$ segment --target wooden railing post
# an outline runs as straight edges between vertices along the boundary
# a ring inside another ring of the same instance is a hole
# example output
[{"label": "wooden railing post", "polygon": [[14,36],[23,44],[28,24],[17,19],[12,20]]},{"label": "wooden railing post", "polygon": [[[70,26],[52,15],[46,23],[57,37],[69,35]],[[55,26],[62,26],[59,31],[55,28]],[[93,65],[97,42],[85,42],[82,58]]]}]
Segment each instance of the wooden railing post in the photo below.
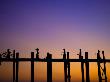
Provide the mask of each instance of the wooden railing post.
[{"label": "wooden railing post", "polygon": [[13,82],[15,82],[15,49],[13,52]]},{"label": "wooden railing post", "polygon": [[[81,62],[81,66],[82,78],[82,82],[84,82],[84,62]],[[81,48],[80,51],[78,55],[79,55],[79,59],[82,60],[83,58]]]},{"label": "wooden railing post", "polygon": [[[85,64],[86,68],[86,82],[90,82],[89,71],[89,62],[87,60]],[[85,59],[88,59],[88,52],[85,52]]]},{"label": "wooden railing post", "polygon": [[101,59],[100,55],[100,51],[98,49],[97,57],[98,63],[97,61],[98,68],[98,72],[99,82],[102,82],[101,72],[100,68],[100,64],[99,60]]},{"label": "wooden railing post", "polygon": [[19,75],[18,73],[19,69],[18,71],[19,67],[19,59],[18,61],[19,57],[19,53],[16,53],[16,82],[18,82]]},{"label": "wooden railing post", "polygon": [[[68,82],[70,82],[71,78],[70,71],[70,62],[68,62]],[[69,52],[67,52],[67,60],[69,60]]]},{"label": "wooden railing post", "polygon": [[31,52],[31,82],[34,82],[34,52]]},{"label": "wooden railing post", "polygon": [[47,82],[52,82],[52,64],[51,60],[52,58],[52,54],[47,53]]},{"label": "wooden railing post", "polygon": [[104,70],[105,78],[105,82],[107,82],[107,78],[106,71],[106,64],[105,60],[104,51],[102,51],[103,58],[104,62]]},{"label": "wooden railing post", "polygon": [[[67,62],[64,61],[64,82],[67,82]],[[64,49],[63,59],[66,60],[66,52],[64,48],[63,51]]]},{"label": "wooden railing post", "polygon": [[[81,66],[82,78],[82,82],[84,82],[84,62],[81,62]],[[83,59],[83,56],[81,56],[81,59]]]}]

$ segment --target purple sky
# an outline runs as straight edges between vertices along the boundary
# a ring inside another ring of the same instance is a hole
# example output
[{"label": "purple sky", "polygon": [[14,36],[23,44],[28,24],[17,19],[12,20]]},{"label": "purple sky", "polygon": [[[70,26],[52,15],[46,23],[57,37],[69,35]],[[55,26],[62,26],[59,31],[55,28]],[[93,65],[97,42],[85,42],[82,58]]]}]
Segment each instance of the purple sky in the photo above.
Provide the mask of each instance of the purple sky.
[{"label": "purple sky", "polygon": [[86,50],[87,49],[90,51],[94,51],[94,53],[99,49],[104,49],[107,54],[109,57],[110,49],[110,21],[110,0],[0,0],[0,50],[5,50],[8,48],[12,49],[16,49],[18,51],[28,54],[37,47],[44,51],[46,50],[55,49],[60,49],[64,48],[71,49],[79,49],[81,48]]},{"label": "purple sky", "polygon": [[[0,29],[1,27],[0,33],[0,37],[1,37],[0,41],[1,49],[12,48],[19,48],[16,46],[28,47],[25,45],[33,44],[39,47],[42,46],[37,44],[43,44],[48,48],[49,45],[51,47],[49,48],[60,47],[53,44],[61,45],[60,46],[61,47],[67,47],[62,45],[67,45],[67,43],[69,47],[71,45],[73,46],[77,44],[83,44],[84,41],[87,41],[88,45],[97,39],[96,44],[97,42],[98,44],[99,40],[103,40],[99,42],[105,42],[107,46],[108,45],[110,41],[109,34],[110,30],[109,25],[110,27],[110,1],[108,0],[99,0],[101,1],[95,0],[82,0],[84,1],[80,0],[79,1],[75,0],[35,0],[31,1],[27,0],[10,0],[12,1],[6,0],[1,0],[0,3]],[[91,41],[87,40],[91,37]],[[77,47],[79,48],[80,46],[76,46],[77,49]],[[81,46],[81,48],[83,48],[83,46]]]}]

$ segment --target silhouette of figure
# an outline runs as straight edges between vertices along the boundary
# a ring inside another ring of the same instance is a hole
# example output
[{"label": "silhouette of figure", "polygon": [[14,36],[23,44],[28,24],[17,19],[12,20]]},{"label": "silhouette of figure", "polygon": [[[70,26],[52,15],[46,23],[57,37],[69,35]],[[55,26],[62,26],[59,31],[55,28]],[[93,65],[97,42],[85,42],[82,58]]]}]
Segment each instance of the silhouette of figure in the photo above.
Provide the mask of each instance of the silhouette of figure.
[{"label": "silhouette of figure", "polygon": [[36,54],[36,58],[39,59],[39,49],[37,49],[39,48],[35,49],[37,53]]},{"label": "silhouette of figure", "polygon": [[0,55],[0,66],[1,64],[1,53]]},{"label": "silhouette of figure", "polygon": [[10,55],[11,55],[10,49],[7,49],[7,59],[10,59]]}]

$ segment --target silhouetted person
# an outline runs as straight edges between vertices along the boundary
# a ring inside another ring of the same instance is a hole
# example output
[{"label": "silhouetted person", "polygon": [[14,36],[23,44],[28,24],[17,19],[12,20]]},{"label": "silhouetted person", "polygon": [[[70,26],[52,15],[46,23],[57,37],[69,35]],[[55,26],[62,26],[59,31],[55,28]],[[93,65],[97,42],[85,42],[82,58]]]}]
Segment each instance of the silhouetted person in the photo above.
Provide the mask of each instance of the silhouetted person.
[{"label": "silhouetted person", "polygon": [[0,55],[0,66],[1,64],[1,53]]},{"label": "silhouetted person", "polygon": [[36,54],[36,58],[39,59],[39,49],[37,49],[39,48],[35,49],[37,53]]},{"label": "silhouetted person", "polygon": [[10,55],[11,55],[10,49],[7,49],[7,59],[10,59]]}]

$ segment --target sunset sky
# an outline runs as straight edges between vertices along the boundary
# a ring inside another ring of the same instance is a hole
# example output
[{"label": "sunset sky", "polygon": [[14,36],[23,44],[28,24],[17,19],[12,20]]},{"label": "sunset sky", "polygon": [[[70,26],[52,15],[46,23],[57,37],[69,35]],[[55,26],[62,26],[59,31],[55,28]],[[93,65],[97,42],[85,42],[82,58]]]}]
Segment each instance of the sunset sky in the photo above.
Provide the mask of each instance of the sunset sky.
[{"label": "sunset sky", "polygon": [[[83,52],[88,51],[89,53],[89,57],[94,58],[96,58],[96,54],[98,49],[100,50],[104,50],[105,52],[106,58],[110,58],[110,0],[0,0],[0,52],[4,51],[9,48],[13,50],[14,49],[18,52],[20,52],[20,57],[30,57],[31,50],[35,52],[35,49],[38,47],[40,50],[40,57],[42,58],[46,57],[46,52],[48,52],[52,53],[53,58],[62,58],[62,49],[64,48],[71,52],[71,58],[79,58],[76,54],[80,53],[79,52],[80,47],[83,51]],[[12,80],[12,64],[10,63],[3,63],[3,64],[0,68],[0,81],[7,80]],[[46,64],[44,63],[36,63],[35,66],[35,72],[39,72],[35,74],[35,80],[39,81],[40,82],[46,82]],[[53,82],[63,82],[64,79],[63,74],[63,63],[53,63]],[[28,63],[21,63],[20,66],[20,73],[19,71],[20,80],[30,80],[30,64]],[[71,71],[72,81],[79,82],[81,82],[80,69],[80,63],[72,63],[71,66]],[[94,82],[98,80],[97,75],[97,63],[92,63],[91,66],[90,70],[91,74],[91,80]],[[110,65],[107,64],[107,69],[110,69]],[[109,78],[110,76],[110,71],[106,73],[108,74]]]}]

